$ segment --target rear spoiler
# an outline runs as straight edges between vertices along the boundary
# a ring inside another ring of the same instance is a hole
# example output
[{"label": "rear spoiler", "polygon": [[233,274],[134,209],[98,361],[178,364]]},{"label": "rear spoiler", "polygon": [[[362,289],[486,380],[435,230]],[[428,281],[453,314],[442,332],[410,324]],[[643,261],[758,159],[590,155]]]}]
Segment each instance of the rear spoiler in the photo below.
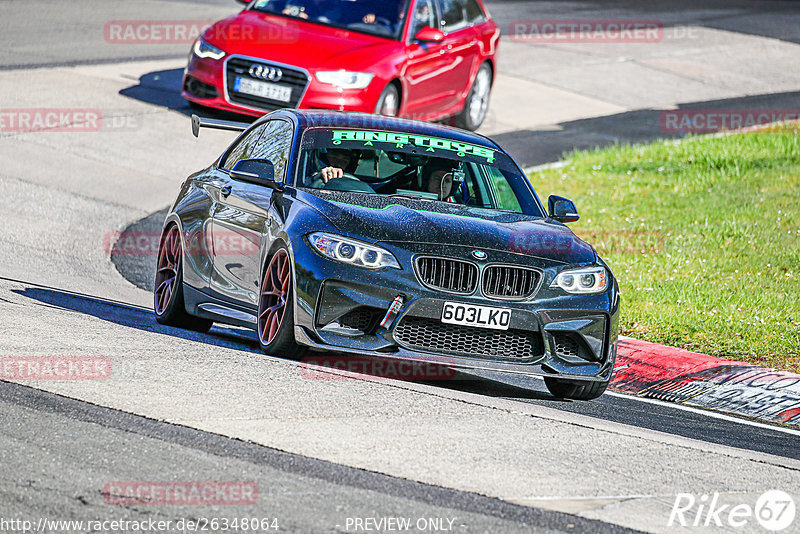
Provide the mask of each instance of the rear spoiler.
[{"label": "rear spoiler", "polygon": [[206,118],[202,118],[194,114],[191,116],[192,128],[192,132],[195,137],[199,136],[200,128],[205,128],[240,132],[245,130],[252,125],[247,123],[228,121]]}]

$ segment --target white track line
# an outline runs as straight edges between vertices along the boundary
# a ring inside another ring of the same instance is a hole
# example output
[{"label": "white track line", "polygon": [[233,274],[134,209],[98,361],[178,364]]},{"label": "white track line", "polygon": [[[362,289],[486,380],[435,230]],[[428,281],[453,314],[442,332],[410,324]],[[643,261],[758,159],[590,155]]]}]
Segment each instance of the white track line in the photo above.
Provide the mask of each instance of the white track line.
[{"label": "white track line", "polygon": [[629,394],[607,391],[603,395],[635,400],[646,403],[677,409],[702,415],[709,417],[737,423],[765,429],[772,430],[789,434],[796,436],[800,436],[800,430],[797,430],[776,425],[761,423],[738,417],[728,415],[713,411],[684,405],[677,403],[672,403],[650,398],[636,396]]},{"label": "white track line", "polygon": [[[800,436],[800,430],[785,427],[775,424],[761,423],[740,417],[724,414],[710,410],[688,406],[677,403],[673,403],[650,398],[636,396],[632,394],[622,393],[611,391],[606,391],[602,396],[610,396],[652,404],[658,405],[663,407],[672,408],[727,421],[751,426],[785,433],[797,436]],[[534,376],[533,378],[544,381],[544,377]]]}]

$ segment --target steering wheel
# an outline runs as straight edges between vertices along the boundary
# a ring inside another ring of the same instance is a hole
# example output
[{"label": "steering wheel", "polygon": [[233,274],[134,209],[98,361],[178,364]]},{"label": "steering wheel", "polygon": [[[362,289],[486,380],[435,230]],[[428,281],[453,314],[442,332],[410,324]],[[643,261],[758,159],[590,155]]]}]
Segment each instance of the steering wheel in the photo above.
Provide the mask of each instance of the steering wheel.
[{"label": "steering wheel", "polygon": [[328,181],[322,188],[324,190],[338,191],[355,192],[374,193],[376,191],[367,184],[363,182],[353,175],[348,173],[343,173],[343,176],[338,178],[334,178]]}]

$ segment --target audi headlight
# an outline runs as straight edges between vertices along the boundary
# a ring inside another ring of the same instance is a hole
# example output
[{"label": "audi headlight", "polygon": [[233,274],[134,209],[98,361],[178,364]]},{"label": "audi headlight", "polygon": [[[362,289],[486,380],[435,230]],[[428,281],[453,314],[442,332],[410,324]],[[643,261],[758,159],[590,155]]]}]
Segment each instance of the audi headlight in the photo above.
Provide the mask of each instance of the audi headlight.
[{"label": "audi headlight", "polygon": [[206,42],[202,39],[198,37],[193,47],[193,53],[199,58],[210,58],[216,60],[222,59],[227,54],[224,51]]},{"label": "audi headlight", "polygon": [[317,72],[316,76],[319,82],[334,85],[346,89],[362,89],[367,87],[370,83],[374,75],[370,73],[357,72],[353,72],[342,70],[337,71],[325,71]]},{"label": "audi headlight", "polygon": [[400,265],[394,256],[383,248],[340,236],[321,232],[309,234],[308,239],[313,248],[323,255],[336,261],[357,266],[373,269],[388,267],[400,269]]},{"label": "audi headlight", "polygon": [[572,269],[563,271],[558,274],[550,286],[552,288],[560,288],[569,293],[574,294],[594,294],[604,292],[608,287],[608,271],[603,267],[587,267],[589,268]]}]

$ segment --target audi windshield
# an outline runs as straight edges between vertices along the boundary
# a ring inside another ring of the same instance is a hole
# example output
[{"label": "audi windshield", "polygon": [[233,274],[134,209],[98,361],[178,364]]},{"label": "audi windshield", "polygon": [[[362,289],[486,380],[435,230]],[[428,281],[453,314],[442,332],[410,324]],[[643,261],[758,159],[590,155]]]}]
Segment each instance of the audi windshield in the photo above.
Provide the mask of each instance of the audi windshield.
[{"label": "audi windshield", "polygon": [[312,22],[364,32],[398,39],[401,35],[407,9],[407,0],[258,0],[250,7],[253,10],[296,18]]}]

